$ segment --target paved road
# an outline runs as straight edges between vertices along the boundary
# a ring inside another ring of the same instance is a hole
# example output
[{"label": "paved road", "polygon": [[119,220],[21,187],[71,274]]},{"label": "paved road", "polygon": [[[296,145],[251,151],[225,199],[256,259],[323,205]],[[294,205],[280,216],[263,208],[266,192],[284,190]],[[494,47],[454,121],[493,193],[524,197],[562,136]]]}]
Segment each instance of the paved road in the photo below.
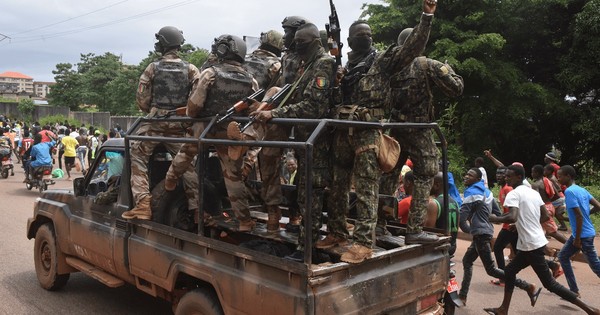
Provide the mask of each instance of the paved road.
[{"label": "paved road", "polygon": [[[120,288],[112,289],[80,273],[72,274],[68,283],[61,291],[49,292],[39,286],[34,267],[33,256],[33,247],[34,241],[26,239],[26,219],[32,215],[32,204],[39,195],[38,190],[28,191],[22,181],[24,177],[20,164],[16,164],[15,177],[10,176],[6,179],[0,179],[0,313],[13,315],[22,314],[32,315],[42,314],[171,314],[171,305],[159,299],[154,298],[128,285]],[[58,180],[56,185],[50,188],[72,188],[72,181]]]},{"label": "paved road", "polygon": [[[170,304],[141,292],[129,285],[115,289],[111,289],[80,273],[73,274],[65,288],[57,292],[47,292],[38,285],[33,262],[33,240],[27,240],[25,233],[27,219],[32,213],[32,204],[39,195],[38,191],[27,191],[22,181],[23,173],[20,165],[16,165],[15,176],[0,180],[0,248],[0,314],[167,314],[171,312]],[[489,284],[491,278],[485,274],[481,263],[477,261],[474,267],[474,275],[467,307],[457,310],[457,314],[483,314],[482,308],[497,306],[501,303],[502,289]],[[535,308],[530,308],[527,295],[518,289],[514,295],[511,314],[561,314],[584,313],[545,290],[543,291]],[[589,267],[583,263],[575,262],[575,269],[583,298],[600,307],[600,296],[598,292],[600,279],[592,273]],[[469,241],[459,240],[455,268],[460,282],[462,278],[462,265],[460,260],[468,245]],[[527,269],[519,275],[529,281],[540,284],[532,270]],[[57,180],[57,184],[50,188],[70,189],[73,182],[65,180]],[[566,285],[566,280],[562,276],[558,281]]]},{"label": "paved road", "polygon": [[[479,258],[474,265],[474,271],[467,303],[467,307],[457,309],[456,315],[486,314],[482,308],[497,307],[501,304],[503,295],[503,288],[490,284],[491,277],[487,275]],[[528,295],[517,287],[514,292],[510,310],[510,314],[542,314],[546,315],[579,314],[586,314],[577,307],[548,291],[543,289],[535,307],[531,308]],[[600,308],[600,294],[598,290],[600,286],[600,278],[594,274],[586,263],[574,261],[573,265],[576,278],[583,300],[595,307]],[[463,269],[461,260],[471,241],[459,239],[457,251],[454,260],[456,264],[453,268],[457,273],[458,282],[462,281]],[[520,272],[518,277],[542,287],[541,283],[531,268],[527,268]],[[568,287],[565,277],[561,276],[556,280],[567,288]],[[552,239],[549,246],[560,249],[560,244]],[[600,246],[600,237],[596,236],[595,243],[597,250]],[[500,227],[496,226],[496,236]],[[507,256],[508,250],[504,250]]]}]

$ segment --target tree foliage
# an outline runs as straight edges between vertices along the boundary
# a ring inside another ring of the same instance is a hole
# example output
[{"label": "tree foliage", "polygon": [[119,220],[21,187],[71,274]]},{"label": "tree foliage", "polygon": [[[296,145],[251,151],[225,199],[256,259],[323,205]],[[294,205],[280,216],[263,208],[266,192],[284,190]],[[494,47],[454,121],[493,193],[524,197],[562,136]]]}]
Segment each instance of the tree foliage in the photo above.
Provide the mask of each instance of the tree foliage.
[{"label": "tree foliage", "polygon": [[[147,57],[140,61],[139,65],[129,65],[123,64],[120,57],[108,52],[97,57],[94,53],[80,54],[80,62],[74,65],[67,63],[58,63],[54,72],[56,84],[51,91],[48,97],[51,105],[67,106],[72,110],[81,110],[82,105],[93,105],[99,111],[107,111],[114,115],[131,115],[139,112],[135,102],[135,92],[137,88],[139,78],[146,67],[152,62],[159,59],[160,55],[154,52],[149,52]],[[200,49],[189,44],[184,44],[180,50],[181,58],[199,67],[208,59],[208,50]]]},{"label": "tree foliage", "polygon": [[[425,53],[428,57],[447,62],[465,79],[465,90],[453,112],[453,143],[458,144],[470,159],[483,155],[483,150],[491,148],[497,157],[506,163],[519,160],[529,166],[542,163],[543,155],[554,146],[562,152],[562,162],[572,164],[599,163],[600,151],[599,132],[600,114],[598,100],[600,53],[600,0],[507,0],[461,1],[449,0],[440,3],[436,11],[428,46]],[[375,41],[389,45],[394,42],[401,29],[417,25],[422,8],[413,1],[401,0],[383,0],[384,4],[371,4],[363,6],[363,15],[372,27]],[[452,102],[436,94],[437,117],[441,117]]]},{"label": "tree foliage", "polygon": [[32,99],[28,98],[25,98],[20,100],[17,106],[17,108],[21,114],[25,119],[30,120],[34,111],[35,111],[35,105]]}]

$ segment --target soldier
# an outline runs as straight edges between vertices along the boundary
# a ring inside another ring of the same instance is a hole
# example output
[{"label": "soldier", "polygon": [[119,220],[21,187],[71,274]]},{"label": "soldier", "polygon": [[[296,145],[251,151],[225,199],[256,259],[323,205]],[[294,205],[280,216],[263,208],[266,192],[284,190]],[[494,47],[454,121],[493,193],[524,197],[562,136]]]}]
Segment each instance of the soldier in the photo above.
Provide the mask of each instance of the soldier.
[{"label": "soldier", "polygon": [[[302,60],[301,66],[294,83],[296,87],[292,92],[287,104],[272,110],[253,113],[259,122],[266,122],[272,118],[299,118],[320,119],[325,117],[329,109],[328,105],[330,100],[332,83],[335,78],[335,60],[328,55],[322,47],[318,28],[314,24],[308,23],[299,27],[294,36],[294,42],[295,50]],[[311,205],[305,205],[306,187],[306,179],[304,175],[306,153],[301,150],[297,151],[300,172],[299,173],[298,197],[302,217],[306,219],[307,211],[311,214],[313,244],[317,241],[319,234],[324,188],[329,185],[328,141],[322,137],[315,145],[313,155],[312,182],[313,192]],[[287,257],[297,261],[303,261],[304,240],[304,230],[302,224],[300,228],[298,251]],[[302,127],[297,127],[296,139],[306,142],[310,131]]]},{"label": "soldier", "polygon": [[282,34],[274,30],[269,30],[271,31],[261,33],[260,42],[260,46],[248,56],[245,59],[243,66],[254,78],[258,82],[259,88],[267,89],[275,84],[277,79],[278,79],[281,66],[280,60],[283,43]]},{"label": "soldier", "polygon": [[[282,199],[279,176],[280,172],[279,162],[282,152],[282,148],[266,147],[251,147],[244,157],[242,167],[242,176],[246,177],[250,172],[258,157],[262,183],[261,190],[261,197],[268,215],[267,232],[275,232],[279,230],[279,221],[281,217],[281,212],[279,205]],[[283,43],[281,33],[273,30],[261,34],[261,46],[247,58],[244,67],[258,82],[260,88],[267,89],[275,84],[279,77],[281,66],[279,59]],[[257,138],[252,136],[256,132],[262,133],[261,139],[280,141],[285,141],[289,132],[288,128],[275,125],[253,126],[247,133],[247,137],[239,135],[239,123],[231,122],[228,128],[231,137],[235,139],[244,138]],[[244,148],[231,146],[229,150],[229,157],[234,160],[238,160]],[[253,128],[266,129],[257,131]]]},{"label": "soldier", "polygon": [[294,40],[295,36],[295,33],[300,26],[311,22],[305,18],[298,16],[287,16],[282,22],[282,28],[284,29],[283,42],[283,46],[286,48],[285,53],[282,58],[282,73],[279,86],[283,86],[284,84],[293,83],[296,78],[296,75],[302,61],[297,52],[296,51],[296,45]]},{"label": "soldier", "polygon": [[[184,41],[183,33],[174,26],[164,26],[156,35],[155,51],[163,55],[158,61],[149,64],[140,78],[136,96],[136,102],[140,110],[147,113],[146,119],[164,115],[169,111],[185,105],[188,101],[190,90],[198,83],[199,71],[195,66],[180,59],[177,52]],[[147,164],[158,142],[140,141],[131,141],[131,184],[135,207],[131,210],[123,213],[122,217],[126,219],[141,219],[150,220],[152,216]],[[180,123],[164,121],[157,122],[142,122],[135,135],[144,136],[185,137],[185,130]],[[199,205],[193,191],[198,191],[197,184],[197,178],[194,174],[194,168],[190,165],[184,178],[184,185],[188,199],[189,209],[197,209]],[[180,143],[162,143],[173,156],[179,149]]]},{"label": "soldier", "polygon": [[[352,51],[348,54],[349,60],[344,68],[339,69],[343,74],[340,84],[341,95],[335,97],[340,99],[344,105],[358,104],[357,96],[355,92],[358,88],[358,82],[368,71],[376,58],[377,52],[372,45],[371,29],[366,21],[359,20],[351,24],[349,31],[348,43]],[[346,215],[348,211],[348,195],[352,172],[347,169],[351,166],[336,163],[332,164],[334,184],[330,188],[328,196],[328,229],[330,233],[325,239],[319,240],[316,244],[316,248],[325,249],[346,244],[349,234],[346,225]],[[347,131],[339,130],[334,137],[334,143],[348,145],[346,140],[349,136]],[[334,152],[335,161],[346,160],[346,156],[354,154],[342,150],[336,146]]]},{"label": "soldier", "polygon": [[[380,138],[379,130],[372,129],[338,129],[335,136],[334,147],[334,157],[337,167],[334,171],[334,183],[331,187],[338,187],[345,190],[334,193],[340,200],[331,205],[347,207],[348,202],[346,197],[350,188],[350,178],[354,179],[355,190],[357,195],[357,216],[353,236],[355,242],[341,257],[342,262],[359,263],[371,256],[377,216],[380,169],[377,160],[377,154]],[[349,106],[341,105],[336,110],[336,118],[376,122],[384,120],[385,115],[384,106],[388,91],[387,87],[391,76],[406,66],[424,50],[429,34],[432,17],[436,7],[436,1],[430,0],[424,0],[423,8],[424,12],[420,23],[411,37],[404,46],[392,46],[378,56],[366,74],[358,81],[358,85],[352,95],[351,100],[355,99],[360,106],[356,105]],[[329,236],[329,240],[325,239],[323,245],[332,246],[344,244],[346,233]],[[334,222],[338,222],[338,230],[342,231],[345,227],[345,220],[339,219],[348,211],[344,210],[336,210]]]},{"label": "soldier", "polygon": [[[192,91],[187,106],[186,115],[194,118],[212,116],[227,109],[228,106],[249,95],[258,88],[258,84],[242,66],[246,53],[246,46],[244,41],[236,36],[225,34],[216,38],[212,46],[212,52],[217,58],[217,62],[203,70],[199,77],[199,82]],[[241,166],[242,161],[229,158],[227,146],[217,146],[216,148],[232,208],[239,222],[238,231],[251,231],[256,223],[250,217],[248,201],[250,193],[242,181]],[[194,143],[185,143],[175,157],[167,173],[165,181],[165,190],[170,191],[175,189],[178,179],[191,164],[198,151],[198,146]],[[209,137],[216,138],[226,138],[227,128],[218,126]],[[195,123],[193,127],[194,137],[199,137],[204,128],[204,123]]]},{"label": "soldier", "polygon": [[[462,77],[456,74],[448,64],[424,57],[419,57],[414,59],[412,63],[393,76],[390,81],[390,90],[389,106],[391,110],[390,120],[396,122],[427,123],[434,121],[434,111],[431,87],[433,82],[444,94],[450,97],[456,97],[462,94],[464,85]],[[434,177],[439,169],[437,155],[437,149],[433,139],[433,133],[431,129],[403,129],[393,131],[392,135],[398,140],[402,148],[400,162],[402,162],[409,154],[413,163],[413,171],[415,178],[413,197],[410,210],[406,240],[407,244],[431,242],[437,241],[437,237],[423,232],[422,228],[427,209],[428,199]],[[415,30],[405,29],[399,34],[398,45],[402,46]],[[398,164],[391,178],[397,180],[402,163]]]}]

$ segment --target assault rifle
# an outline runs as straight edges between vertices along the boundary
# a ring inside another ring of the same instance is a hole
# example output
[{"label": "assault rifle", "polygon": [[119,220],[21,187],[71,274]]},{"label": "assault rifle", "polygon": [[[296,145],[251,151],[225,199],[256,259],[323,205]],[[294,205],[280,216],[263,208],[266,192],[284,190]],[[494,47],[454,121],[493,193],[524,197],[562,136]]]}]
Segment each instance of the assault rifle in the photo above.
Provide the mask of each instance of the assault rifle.
[{"label": "assault rifle", "polygon": [[[292,88],[292,84],[286,84],[275,94],[265,101],[260,104],[255,111],[261,111],[270,110],[279,105],[286,97]],[[256,121],[255,117],[251,117],[250,121],[245,125],[241,129],[242,132],[252,125]]]},{"label": "assault rifle", "polygon": [[228,109],[222,117],[218,119],[216,123],[220,123],[234,114],[242,111],[248,108],[253,102],[253,100],[261,100],[264,96],[266,91],[264,89],[260,89],[255,92],[249,96],[238,102]]},{"label": "assault rifle", "polygon": [[329,23],[325,24],[326,31],[327,33],[329,50],[331,55],[335,56],[337,66],[342,66],[342,50],[343,44],[341,41],[341,30],[340,26],[339,19],[333,0],[330,0],[330,5],[331,15],[329,15]]}]

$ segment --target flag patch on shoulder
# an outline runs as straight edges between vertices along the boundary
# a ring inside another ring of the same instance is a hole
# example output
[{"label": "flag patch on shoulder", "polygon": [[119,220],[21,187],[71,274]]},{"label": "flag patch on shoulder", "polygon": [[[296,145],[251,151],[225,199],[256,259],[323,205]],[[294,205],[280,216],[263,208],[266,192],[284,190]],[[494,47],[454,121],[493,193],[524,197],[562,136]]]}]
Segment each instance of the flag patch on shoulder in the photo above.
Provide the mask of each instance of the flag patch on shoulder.
[{"label": "flag patch on shoulder", "polygon": [[328,87],[329,85],[329,81],[326,77],[322,76],[317,76],[315,79],[315,83],[316,87],[320,89],[324,89]]}]

